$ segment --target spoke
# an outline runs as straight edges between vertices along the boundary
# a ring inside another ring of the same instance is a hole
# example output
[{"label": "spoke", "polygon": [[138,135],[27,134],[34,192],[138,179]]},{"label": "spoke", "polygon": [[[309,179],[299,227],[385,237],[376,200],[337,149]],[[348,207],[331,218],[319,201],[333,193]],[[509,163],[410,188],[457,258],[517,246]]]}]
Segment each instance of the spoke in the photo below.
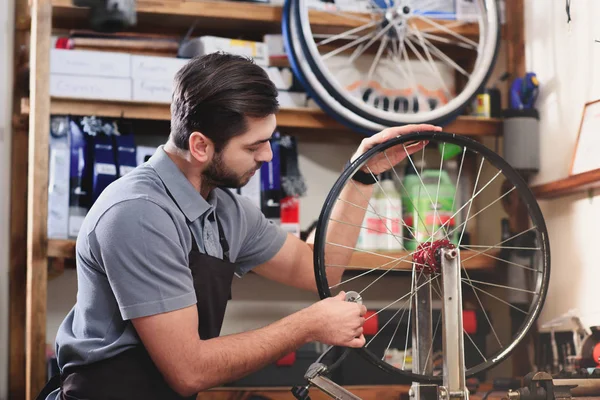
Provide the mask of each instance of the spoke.
[{"label": "spoke", "polygon": [[439,29],[464,42],[476,47],[479,45],[476,42],[464,36],[459,34],[452,30],[442,24],[440,24],[433,20],[429,18],[422,15],[416,15],[416,17],[429,24]]},{"label": "spoke", "polygon": [[376,41],[389,31],[393,25],[394,26],[399,20],[399,18],[397,18],[392,21],[386,26],[374,35],[361,50],[357,53],[357,52],[353,53],[349,60],[348,61],[349,64],[353,63],[358,57]]},{"label": "spoke", "polygon": [[345,45],[340,47],[337,49],[324,54],[322,57],[323,61],[340,53],[350,48],[367,40],[375,35],[375,32],[372,32],[353,41]]},{"label": "spoke", "polygon": [[366,80],[367,84],[371,81],[374,71],[379,62],[381,55],[383,52],[387,47],[388,42],[389,38],[386,34],[381,41],[380,45],[378,49],[375,57],[368,72],[367,78]]},{"label": "spoke", "polygon": [[[433,208],[435,209],[435,205],[420,175],[413,161],[412,162],[412,158],[408,152],[405,145],[403,143],[403,147],[407,156],[409,161],[414,169],[423,189],[425,189],[425,191]],[[433,237],[440,229],[443,229],[444,224],[442,224],[438,230],[433,233]],[[420,196],[420,191],[419,194]],[[447,232],[446,235],[447,237]]]},{"label": "spoke", "polygon": [[[457,230],[462,226],[472,219],[476,217],[487,209],[507,195],[513,190],[516,188],[514,186],[513,188],[503,195],[495,200],[491,203],[476,213],[456,227],[452,229],[449,233],[449,235],[450,235]],[[465,204],[458,212],[453,215],[455,215],[462,210],[467,203],[465,203]]]},{"label": "spoke", "polygon": [[[425,361],[422,374],[425,374],[425,370],[429,359],[432,353],[433,349],[433,343],[437,333],[442,317],[442,314],[440,313],[438,317],[438,320],[433,334],[432,341],[427,357]],[[439,281],[436,281],[438,284],[439,285]],[[434,288],[433,285],[432,288]]]},{"label": "spoke", "polygon": [[474,289],[478,290],[486,294],[491,297],[492,297],[501,302],[505,304],[526,315],[528,315],[528,312],[523,310],[520,308],[502,299],[501,299],[494,295],[480,288],[465,282],[469,285]]},{"label": "spoke", "polygon": [[[482,251],[476,252],[472,255],[461,261],[463,263],[471,259],[472,258],[484,253],[488,251],[496,246],[504,243],[522,235],[538,227],[534,226],[530,228],[517,234],[516,234],[509,238],[504,240],[496,245],[487,247]],[[541,272],[543,271],[538,271]]]},{"label": "spoke", "polygon": [[401,57],[395,56],[388,48],[388,55],[390,55],[393,61],[393,64],[400,72],[405,80],[408,81],[411,90],[414,91],[414,95],[418,98],[419,94],[419,89],[417,85],[414,80],[414,77],[409,76],[409,74],[401,67],[402,63],[402,59],[404,51],[404,45],[402,45],[402,49],[399,49],[402,55]]},{"label": "spoke", "polygon": [[[407,60],[406,64],[413,84],[412,86],[418,88],[417,81],[415,78],[410,61],[406,47],[407,46],[403,46],[402,51],[403,57]],[[420,106],[421,103],[420,100],[420,96],[418,91],[415,94],[415,95]],[[428,102],[424,102],[429,106],[429,111],[431,111],[431,107]]]},{"label": "spoke", "polygon": [[445,37],[440,36],[421,30],[417,30],[421,36],[425,38],[438,41],[447,44],[471,50],[477,50],[477,47],[466,43],[453,41]]},{"label": "spoke", "polygon": [[364,253],[379,256],[383,258],[390,259],[394,261],[398,260],[398,258],[396,257],[389,256],[382,254],[361,249],[344,245],[336,243],[330,242],[326,242],[326,244],[335,246]]},{"label": "spoke", "polygon": [[[456,70],[468,78],[472,75],[466,71],[451,58],[439,49],[432,43],[424,37],[422,39],[423,43],[427,45],[432,52],[442,61],[449,65]],[[412,35],[417,36],[414,28],[410,28],[409,31]]]},{"label": "spoke", "polygon": [[[436,198],[435,203],[436,207],[434,207],[434,217],[433,228],[431,229],[435,230],[436,228],[436,224],[438,220],[437,206],[439,199],[439,191],[441,180],[442,171],[443,165],[443,156],[445,149],[445,142],[443,142],[443,146],[442,153],[440,156],[440,165],[438,175],[438,181],[436,193]],[[431,238],[431,242],[433,245],[434,238],[432,234]]]},{"label": "spoke", "polygon": [[[332,218],[329,220],[337,223],[344,224],[350,226],[356,227],[374,232],[381,234],[383,234],[396,237],[397,238],[401,238],[404,240],[411,240],[411,238],[408,238],[391,233],[378,230],[360,225],[350,223],[342,221]],[[390,218],[385,218],[388,219]]]},{"label": "spoke", "polygon": [[[342,268],[350,270],[370,270],[368,271],[375,269],[371,266],[349,266],[338,264],[325,264],[326,269],[327,268]],[[396,272],[406,272],[408,273],[412,271],[409,269],[392,269]],[[389,264],[394,262],[395,261],[390,261],[387,263],[383,265],[385,265]]]},{"label": "spoke", "polygon": [[[377,209],[371,205],[370,200],[372,199],[367,198],[354,181],[351,181],[353,185],[359,192],[364,199],[367,200],[368,204],[372,209],[374,214],[377,215],[380,221],[383,222],[383,219],[385,219],[395,222],[394,220],[387,218],[382,217],[377,211]],[[398,243],[402,248],[402,244],[393,233],[386,223],[384,223],[386,230],[393,235],[398,242]],[[414,234],[409,227],[405,225],[401,214],[400,216],[400,220],[404,226],[406,226],[408,230],[410,234],[415,238]],[[375,179],[377,183],[382,190],[379,180]],[[373,173],[369,170],[369,171],[374,178]],[[387,193],[384,192],[387,198]],[[391,226],[393,224],[388,224]]]},{"label": "spoke", "polygon": [[[520,264],[504,259],[494,256],[484,252],[479,252],[481,253],[476,253],[496,260],[519,267],[526,270],[530,270],[531,271],[541,273],[539,272],[542,272],[537,269]],[[459,247],[463,247],[465,246],[461,246]],[[492,247],[495,248],[497,247]]]},{"label": "spoke", "polygon": [[[495,248],[500,249],[519,250],[523,250],[538,251],[542,249],[539,247],[524,247],[504,246],[492,246]],[[468,250],[472,248],[485,248],[490,247],[487,245],[462,245],[460,246]]]},{"label": "spoke", "polygon": [[463,326],[463,331],[464,333],[481,356],[485,363],[486,361],[487,363],[487,359],[483,354],[480,349],[475,343],[471,337],[466,331]]},{"label": "spoke", "polygon": [[456,189],[454,194],[452,203],[451,210],[454,210],[455,203],[456,201],[456,197],[459,191],[459,185],[462,172],[463,165],[466,152],[466,147],[463,147],[463,150],[461,160],[457,177]]},{"label": "spoke", "polygon": [[466,220],[461,233],[458,243],[459,247],[462,242],[462,239],[467,226],[467,224],[472,206],[473,202],[472,200],[474,197],[475,193],[481,173],[482,169],[485,159],[483,156],[481,162],[479,169],[474,186],[473,195],[470,201],[469,202],[469,207],[467,211]]},{"label": "spoke", "polygon": [[[412,201],[410,194],[404,185],[403,186],[402,180],[396,171],[390,160],[387,155],[387,151],[388,150],[384,151],[384,156],[385,156],[401,187],[408,196],[407,197],[410,203],[411,203],[411,207],[415,210],[417,210],[417,216],[424,227],[428,235],[431,233],[428,230],[426,225],[422,219],[417,207],[416,208],[414,204]],[[410,229],[404,222],[403,218],[402,217],[403,224],[409,229]],[[417,229],[418,229],[418,225],[417,224]]]},{"label": "spoke", "polygon": [[[376,183],[379,188],[384,194],[390,205],[391,206],[393,207],[393,204],[387,193],[386,193],[378,179],[377,180],[375,176],[368,166],[367,165],[367,169],[376,182]],[[405,227],[410,231],[410,227],[408,227],[405,223],[403,219],[402,214],[399,215],[399,220],[402,224]],[[395,237],[396,237],[388,226],[388,225],[384,224],[387,230]],[[398,241],[398,242],[402,247],[402,245],[403,244]],[[400,214],[403,210],[399,210]],[[396,221],[390,220],[394,222]],[[413,236],[414,238],[414,233]]]},{"label": "spoke", "polygon": [[[496,332],[494,327],[491,322],[491,321],[479,296],[475,290],[473,290],[473,291],[478,302],[490,327],[499,345],[502,350],[503,346]],[[467,271],[466,268],[462,267],[462,268],[469,282],[465,282],[466,283],[472,287],[475,288],[475,286],[470,283],[468,283],[471,281]]]},{"label": "spoke", "polygon": [[[330,37],[316,44],[320,46],[334,41],[338,39],[345,38],[351,35],[353,35],[363,30],[377,25],[377,21],[372,21],[366,24],[335,35],[326,35]],[[362,35],[358,37],[363,37]],[[317,35],[313,35],[314,37]]]},{"label": "spoke", "polygon": [[[409,310],[407,328],[405,338],[405,345],[402,370],[405,370],[406,358],[410,329],[411,323],[412,301],[410,307],[409,305]],[[411,280],[411,288],[412,298],[417,293],[414,289],[415,284],[418,279],[423,275],[421,270],[417,279],[415,276],[415,265],[413,264]]]},{"label": "spoke", "polygon": [[[389,304],[383,308],[374,313],[365,319],[365,322],[395,304],[401,301],[411,294],[412,293],[410,293],[403,296]],[[438,274],[431,278],[422,284],[418,286],[415,290],[417,290],[423,286],[430,283],[432,281],[440,275]]]},{"label": "spoke", "polygon": [[[394,261],[391,261],[378,267],[367,271],[356,276],[350,278],[344,281],[339,282],[339,283],[329,287],[329,289],[333,289],[337,287],[352,281],[366,275],[387,265],[394,263]],[[402,261],[397,259],[396,263],[400,263]]]},{"label": "spoke", "polygon": [[[456,28],[462,26],[466,24],[466,22],[462,21],[455,21],[457,22],[446,23],[445,25],[448,29],[452,28]],[[434,27],[427,27],[429,28],[420,29],[420,32],[425,33],[436,32],[440,31]]]},{"label": "spoke", "polygon": [[406,42],[422,63],[429,67],[433,75],[435,75],[441,85],[448,96],[451,98],[452,94],[440,72],[433,59],[428,49],[423,40],[422,36],[418,36],[419,42],[418,44],[422,47],[426,57],[427,57],[427,63],[421,55],[417,48],[412,44],[412,40],[409,38],[407,38]]},{"label": "spoke", "polygon": [[[485,285],[497,287],[517,291],[524,292],[532,294],[537,294],[537,292],[529,290],[514,287],[497,284],[495,284],[490,282],[486,282],[475,280],[470,280],[469,283],[477,283]],[[464,278],[461,280],[465,280]]]},{"label": "spoke", "polygon": [[390,324],[395,317],[402,311],[403,311],[398,322],[398,324],[392,336],[392,340],[390,340],[390,343],[386,349],[383,354],[382,359],[383,360],[385,356],[385,353],[390,347],[394,337],[401,322],[405,314],[406,310],[406,306],[409,301],[415,296],[412,294],[403,304],[392,316],[378,331],[366,344],[365,347],[369,346],[378,335],[384,330],[386,326]]}]

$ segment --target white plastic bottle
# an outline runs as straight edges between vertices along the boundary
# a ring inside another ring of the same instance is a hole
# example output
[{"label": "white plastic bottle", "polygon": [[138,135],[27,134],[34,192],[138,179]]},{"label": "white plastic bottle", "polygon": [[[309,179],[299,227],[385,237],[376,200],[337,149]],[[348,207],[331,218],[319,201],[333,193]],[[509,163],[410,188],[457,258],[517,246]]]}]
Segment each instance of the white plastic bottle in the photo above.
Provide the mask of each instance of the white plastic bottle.
[{"label": "white plastic bottle", "polygon": [[402,233],[403,232],[401,219],[402,217],[402,203],[400,194],[394,182],[390,170],[382,173],[380,182],[381,188],[377,188],[374,196],[377,204],[376,206],[381,217],[380,231],[382,231],[378,238],[377,249],[383,251],[399,251],[404,249]]}]

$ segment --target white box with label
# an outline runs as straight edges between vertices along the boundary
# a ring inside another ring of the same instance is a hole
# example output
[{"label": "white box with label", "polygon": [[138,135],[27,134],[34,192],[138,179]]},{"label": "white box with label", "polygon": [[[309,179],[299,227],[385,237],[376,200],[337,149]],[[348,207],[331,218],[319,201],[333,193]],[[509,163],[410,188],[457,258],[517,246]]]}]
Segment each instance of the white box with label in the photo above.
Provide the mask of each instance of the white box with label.
[{"label": "white box with label", "polygon": [[133,80],[132,97],[133,101],[156,103],[163,103],[170,104],[172,99],[172,90],[173,84],[172,80],[135,79]]},{"label": "white box with label", "polygon": [[256,65],[269,66],[269,57],[266,43],[211,36],[203,36],[191,40],[183,44],[180,53],[187,57],[190,56],[204,55],[217,52],[224,52],[253,58]]},{"label": "white box with label", "polygon": [[131,79],[127,78],[114,78],[98,77],[67,75],[51,74],[50,79],[50,95],[54,97],[62,97],[84,99],[128,101],[132,99]]},{"label": "white box with label", "polygon": [[131,55],[124,53],[82,50],[51,49],[50,60],[50,74],[56,74],[86,76],[108,77],[119,78],[129,78],[131,70]]},{"label": "white box with label", "polygon": [[132,55],[131,60],[131,77],[134,79],[146,79],[169,80],[173,80],[176,74],[189,60],[180,58],[151,56]]}]

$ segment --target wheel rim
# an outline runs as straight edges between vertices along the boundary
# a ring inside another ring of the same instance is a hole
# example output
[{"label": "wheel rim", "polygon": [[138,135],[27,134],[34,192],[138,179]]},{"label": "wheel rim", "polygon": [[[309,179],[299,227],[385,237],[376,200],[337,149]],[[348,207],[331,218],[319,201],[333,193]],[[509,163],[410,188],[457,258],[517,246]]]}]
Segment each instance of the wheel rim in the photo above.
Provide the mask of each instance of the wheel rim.
[{"label": "wheel rim", "polygon": [[[441,133],[420,133],[401,136],[368,151],[343,172],[327,198],[318,222],[315,245],[315,275],[320,296],[324,298],[332,295],[332,291],[353,290],[362,294],[364,303],[369,307],[369,298],[385,280],[392,277],[390,265],[395,267],[413,260],[403,253],[386,258],[387,251],[371,250],[365,252],[383,256],[378,264],[380,276],[364,279],[377,268],[374,264],[369,266],[349,264],[344,266],[365,270],[348,278],[342,278],[342,284],[330,288],[326,264],[330,270],[339,266],[331,263],[339,255],[340,243],[334,243],[326,232],[331,223],[364,231],[363,223],[358,226],[331,217],[333,206],[340,201],[339,196],[346,185],[353,185],[350,177],[377,155],[385,154],[416,141],[427,140],[431,143],[437,142],[442,149],[454,145],[461,147],[462,154],[472,153],[484,166],[484,161],[496,170],[492,175],[493,179],[485,179],[480,166],[473,191],[462,207],[451,208],[457,218],[468,212],[453,229],[462,232],[461,240],[470,220],[484,217],[512,196],[518,195],[527,207],[530,228],[493,243],[456,244],[463,254],[462,261],[463,293],[471,292],[471,306],[479,302],[479,307],[484,313],[477,326],[488,326],[490,342],[499,342],[487,348],[479,347],[468,334],[464,335],[465,347],[477,347],[478,355],[467,360],[467,376],[472,376],[491,368],[506,358],[532,327],[543,305],[547,289],[550,270],[550,257],[548,237],[542,214],[528,186],[514,170],[498,155],[479,143],[463,137]],[[415,286],[416,271],[414,266],[407,271],[394,270],[393,274],[404,275],[408,272],[411,283],[407,297],[393,296],[394,303],[375,312],[393,314],[384,326],[382,321],[376,335],[367,339],[367,345],[358,352],[382,370],[390,373],[404,376],[419,382],[441,382],[439,371],[429,374],[414,372],[404,363],[401,367],[382,360],[381,347],[375,340],[383,341],[387,348],[384,352],[390,355],[390,346],[396,338],[407,352],[411,334],[410,311],[400,306],[410,304]],[[492,261],[504,260],[496,269],[510,272],[509,276],[524,276],[523,284],[500,284],[485,276],[481,278],[467,263],[471,259],[484,256]],[[516,332],[507,340],[498,328],[500,324],[485,310],[490,306],[506,308],[503,312],[519,309],[522,321]],[[511,185],[490,204],[476,211],[472,205],[491,191],[502,177]],[[533,260],[530,264],[515,261],[514,252],[523,253]],[[439,316],[432,321],[432,326],[441,329]],[[533,245],[523,245],[528,235],[535,240]],[[441,339],[441,332],[435,329],[433,341]],[[416,153],[406,159],[404,163],[415,162]],[[434,285],[436,278],[431,278],[431,287],[435,294],[438,288]],[[366,250],[346,246],[362,255]],[[406,327],[401,332],[398,328],[404,320]],[[409,230],[405,228],[402,236],[406,239]],[[438,225],[438,231],[451,233]],[[421,180],[424,193],[429,191]],[[388,337],[392,329],[397,336]],[[430,353],[435,355],[436,348],[430,348]],[[417,217],[423,219],[424,215],[417,212]],[[515,302],[515,296],[522,298]],[[429,193],[432,198],[437,193]],[[508,257],[506,251],[514,256]],[[367,209],[372,209],[369,202]]]},{"label": "wheel rim", "polygon": [[[481,8],[485,4],[486,11],[479,14],[479,39],[477,43],[471,39],[461,35],[452,36],[452,28],[441,32],[458,41],[468,40],[468,45],[476,48],[478,54],[471,78],[464,89],[446,104],[428,112],[407,113],[402,110],[394,111],[407,101],[403,96],[372,96],[373,101],[387,102],[390,112],[381,110],[373,105],[371,100],[365,101],[365,96],[353,96],[335,76],[336,71],[329,69],[317,46],[324,45],[331,46],[334,42],[347,39],[344,37],[331,40],[341,34],[332,34],[318,43],[314,40],[310,19],[310,13],[303,0],[293,0],[291,8],[290,23],[294,34],[285,40],[294,42],[289,56],[301,61],[295,64],[295,73],[304,75],[311,93],[320,104],[327,103],[330,109],[351,123],[373,132],[387,126],[409,123],[428,122],[439,123],[451,119],[464,108],[487,80],[494,64],[497,52],[499,29],[495,0],[479,0]],[[369,39],[367,34],[354,40],[365,44],[363,49],[377,43],[378,51],[366,76],[368,82],[382,70],[389,69],[395,57],[387,44],[393,43],[392,49],[403,48],[402,52],[408,59],[408,51],[412,51],[423,65],[431,68],[431,76],[444,86],[444,81],[435,65],[441,62],[466,72],[434,45],[433,41],[447,39],[430,32],[432,25],[422,30],[412,28],[414,14],[408,14],[403,20],[408,33],[405,40],[399,36],[395,39],[387,39],[390,31],[399,32],[398,23],[392,23],[382,26],[379,20],[374,19],[364,24],[363,31],[373,30],[374,39]],[[407,74],[407,69],[398,66],[393,82],[403,82],[401,86],[415,74]],[[415,15],[418,20],[425,20],[421,24],[436,24],[435,28],[453,25],[443,25],[423,15]],[[392,62],[379,65],[376,61],[381,58],[379,52],[387,53]],[[351,58],[352,71],[360,70],[357,65],[358,58]],[[417,82],[413,79],[409,89],[418,94]],[[326,57],[344,48],[348,43],[326,53]],[[345,32],[360,34],[361,25]],[[377,11],[379,17],[390,14],[389,7],[384,14],[382,8]],[[420,105],[425,104],[423,97],[418,95]],[[356,115],[370,122],[366,124]],[[408,0],[396,0],[408,4]],[[393,15],[387,18],[395,22]],[[407,46],[400,46],[401,42],[406,42]],[[420,52],[418,48],[419,44],[423,46]],[[451,97],[449,93],[445,93],[445,97]],[[343,63],[343,69],[349,64]],[[454,22],[456,26],[463,23]]]}]

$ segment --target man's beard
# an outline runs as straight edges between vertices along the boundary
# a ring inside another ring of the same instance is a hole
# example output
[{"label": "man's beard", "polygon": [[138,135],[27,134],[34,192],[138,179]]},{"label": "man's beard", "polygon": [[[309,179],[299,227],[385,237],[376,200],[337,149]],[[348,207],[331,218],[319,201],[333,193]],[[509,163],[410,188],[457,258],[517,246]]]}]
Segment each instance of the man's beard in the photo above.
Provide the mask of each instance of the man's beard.
[{"label": "man's beard", "polygon": [[246,185],[252,176],[251,174],[255,169],[259,169],[262,163],[257,165],[254,169],[248,171],[242,176],[237,175],[235,172],[228,170],[223,161],[221,152],[215,154],[211,163],[203,173],[203,183],[207,184],[214,187],[236,188],[240,188]]}]

